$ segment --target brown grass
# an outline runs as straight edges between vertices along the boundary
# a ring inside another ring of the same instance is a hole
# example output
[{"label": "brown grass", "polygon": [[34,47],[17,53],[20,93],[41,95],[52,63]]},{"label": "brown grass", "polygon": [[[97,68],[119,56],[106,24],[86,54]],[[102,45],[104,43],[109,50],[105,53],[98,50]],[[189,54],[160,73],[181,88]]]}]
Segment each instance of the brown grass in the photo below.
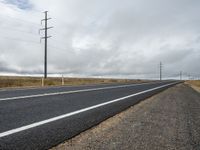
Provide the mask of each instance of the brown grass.
[{"label": "brown grass", "polygon": [[189,80],[191,81],[186,81],[186,84],[190,85],[192,88],[199,92],[200,92],[200,80]]},{"label": "brown grass", "polygon": [[189,80],[191,81],[187,81],[185,82],[194,86],[200,87],[200,80]]},{"label": "brown grass", "polygon": [[[42,78],[36,77],[16,77],[0,76],[0,88],[20,87],[37,87],[42,86]],[[66,85],[78,85],[91,84],[95,84],[112,83],[137,83],[146,82],[143,80],[138,80],[120,79],[106,79],[100,78],[102,79],[92,78],[64,78],[65,84]],[[53,77],[44,80],[44,85],[47,86],[60,86],[62,83],[62,79],[60,78],[53,78]]]}]

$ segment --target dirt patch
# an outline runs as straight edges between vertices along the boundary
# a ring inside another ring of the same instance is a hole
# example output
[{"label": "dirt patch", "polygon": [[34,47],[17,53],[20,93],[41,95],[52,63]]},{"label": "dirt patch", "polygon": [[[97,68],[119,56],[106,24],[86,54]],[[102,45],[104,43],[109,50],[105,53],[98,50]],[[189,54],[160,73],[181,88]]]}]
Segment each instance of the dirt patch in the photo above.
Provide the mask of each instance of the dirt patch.
[{"label": "dirt patch", "polygon": [[110,150],[121,149],[142,150],[146,149],[161,150],[166,150],[164,149],[173,150],[177,149],[186,150],[199,150],[200,148],[200,94],[196,92],[191,88],[185,84],[181,84],[167,90],[142,102],[119,114],[107,120],[95,127],[87,131],[82,133],[74,138],[58,146],[53,148],[52,150],[88,150],[93,149],[98,150],[103,149]]}]

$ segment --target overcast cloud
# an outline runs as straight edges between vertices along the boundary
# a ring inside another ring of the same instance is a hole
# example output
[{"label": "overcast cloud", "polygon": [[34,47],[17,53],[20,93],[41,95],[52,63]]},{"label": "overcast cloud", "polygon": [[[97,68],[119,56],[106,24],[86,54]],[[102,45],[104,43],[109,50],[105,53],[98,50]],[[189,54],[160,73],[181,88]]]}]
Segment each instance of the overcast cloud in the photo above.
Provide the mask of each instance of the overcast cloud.
[{"label": "overcast cloud", "polygon": [[48,59],[48,72],[52,74],[63,74],[70,76],[91,76],[114,77],[137,78],[157,78],[159,71],[159,63],[161,60],[165,68],[163,69],[165,77],[176,77],[181,70],[186,75],[200,76],[200,70],[199,66],[200,60],[200,0],[107,0],[11,0],[0,0],[0,74],[13,74],[34,75],[43,73],[43,60],[44,56],[43,43],[40,43],[40,36],[37,29],[42,28],[40,21],[45,16],[41,12],[47,10],[49,11],[49,17],[53,18],[49,22],[49,26],[55,26],[48,33],[53,36],[49,40]]}]

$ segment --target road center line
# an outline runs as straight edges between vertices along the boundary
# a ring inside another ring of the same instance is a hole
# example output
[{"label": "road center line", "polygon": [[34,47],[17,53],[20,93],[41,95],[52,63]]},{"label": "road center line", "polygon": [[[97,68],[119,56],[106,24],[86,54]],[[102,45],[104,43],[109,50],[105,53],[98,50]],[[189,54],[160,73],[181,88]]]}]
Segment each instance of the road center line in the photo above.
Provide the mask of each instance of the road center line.
[{"label": "road center line", "polygon": [[135,86],[147,84],[153,84],[151,83],[142,83],[140,84],[135,84],[127,85],[113,86],[98,88],[93,88],[80,90],[70,91],[61,92],[51,93],[38,94],[34,95],[21,96],[13,97],[5,98],[1,98],[0,101],[15,100],[29,98],[43,97],[46,96],[53,96],[57,95],[70,94],[76,93],[87,92],[102,90],[111,89],[122,88]]},{"label": "road center line", "polygon": [[110,104],[117,102],[133,97],[156,90],[161,89],[165,87],[166,87],[177,84],[179,82],[174,82],[176,83],[172,83],[160,86],[150,89],[133,94],[123,97],[116,99],[103,103],[99,104],[89,107],[82,109],[69,113],[65,114],[55,117],[45,120],[28,125],[24,126],[14,129],[1,133],[0,134],[0,138],[2,138],[19,132],[23,131],[40,126],[46,124],[59,120],[72,116],[78,114],[91,110],[104,106]]}]

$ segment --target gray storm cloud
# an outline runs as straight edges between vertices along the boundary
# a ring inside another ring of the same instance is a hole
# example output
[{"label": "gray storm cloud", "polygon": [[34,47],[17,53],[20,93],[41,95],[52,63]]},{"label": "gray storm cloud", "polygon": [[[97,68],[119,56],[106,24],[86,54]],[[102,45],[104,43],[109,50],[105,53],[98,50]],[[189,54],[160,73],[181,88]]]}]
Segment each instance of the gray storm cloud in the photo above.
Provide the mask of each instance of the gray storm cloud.
[{"label": "gray storm cloud", "polygon": [[38,29],[41,28],[40,21],[44,16],[41,12],[48,9],[51,19],[48,24],[55,27],[48,32],[53,37],[49,39],[48,60],[48,71],[52,74],[60,74],[80,76],[94,76],[140,78],[154,78],[158,77],[159,67],[159,62],[162,61],[164,65],[164,72],[166,77],[176,77],[181,70],[186,74],[200,75],[199,63],[200,57],[200,37],[200,19],[199,15],[200,5],[200,1],[196,0],[168,0],[170,1],[156,0],[149,1],[143,0],[100,0],[43,0],[15,1],[8,1],[4,0],[0,2],[0,33],[0,72],[24,74],[42,74],[43,70],[43,54],[44,56],[43,44],[39,42],[40,35],[38,35]]}]

